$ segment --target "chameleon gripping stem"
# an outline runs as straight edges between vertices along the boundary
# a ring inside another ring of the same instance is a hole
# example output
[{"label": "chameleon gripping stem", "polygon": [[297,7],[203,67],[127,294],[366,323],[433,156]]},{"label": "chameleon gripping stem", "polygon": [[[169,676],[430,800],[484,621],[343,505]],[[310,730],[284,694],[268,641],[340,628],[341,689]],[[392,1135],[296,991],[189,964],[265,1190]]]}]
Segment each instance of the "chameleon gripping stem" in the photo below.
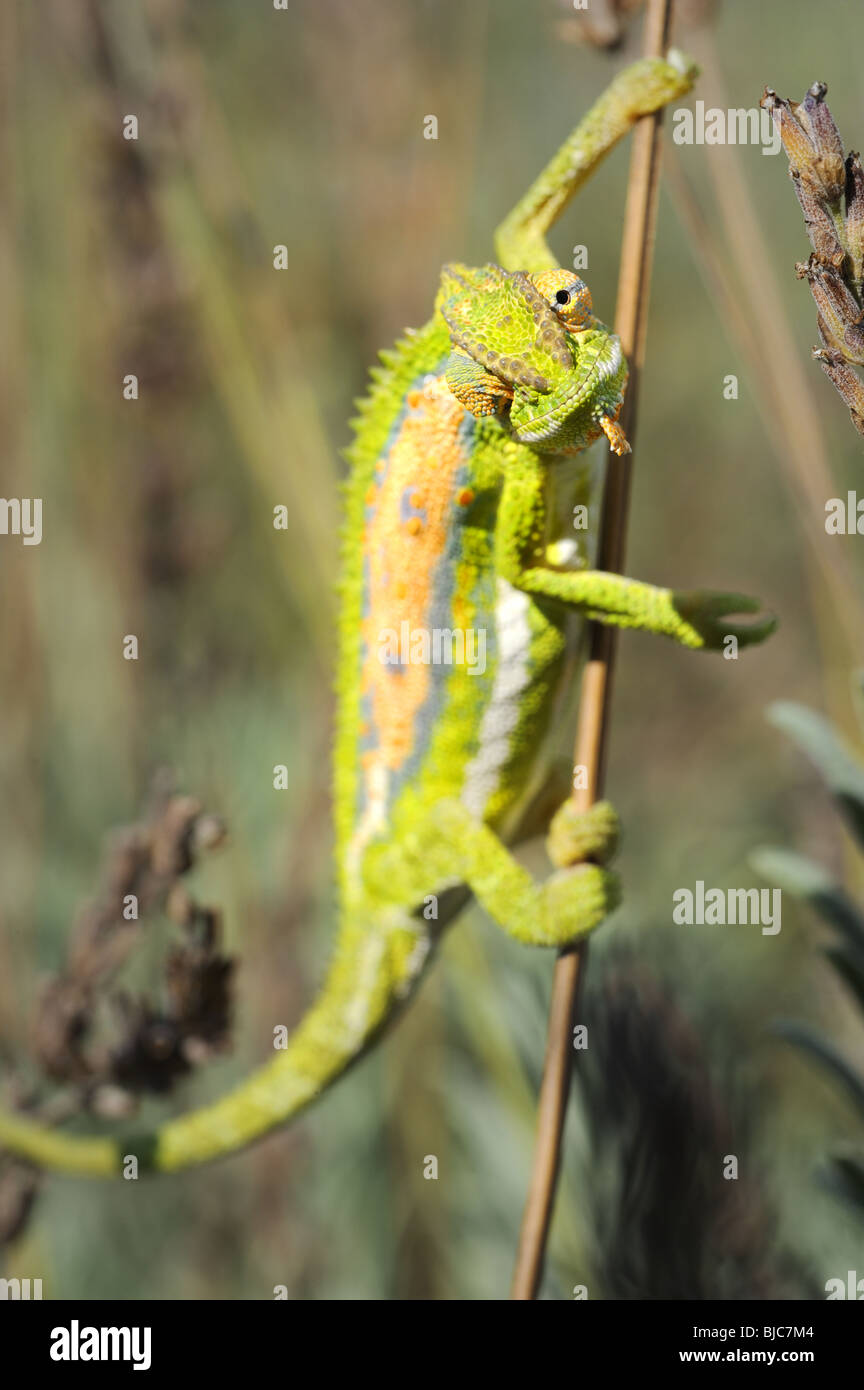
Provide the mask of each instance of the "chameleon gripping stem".
[{"label": "chameleon gripping stem", "polygon": [[[540,1090],[534,1158],[523,1217],[511,1291],[513,1300],[535,1300],[539,1291],[559,1169],[572,1063],[572,1026],[587,965],[587,941],[559,953],[554,972],[543,1077]],[[634,131],[621,255],[615,327],[630,365],[630,381],[620,421],[631,444],[635,440],[637,396],[644,354],[659,180],[661,111],[641,119]],[[585,810],[601,796],[605,771],[608,719],[616,649],[615,628],[592,624],[589,656],[583,676],[574,762],[587,769],[587,788],[573,792],[576,809]],[[623,567],[632,475],[631,455],[617,457],[610,452],[604,489],[598,568],[620,573]],[[643,45],[644,57],[663,57],[669,45],[673,0],[648,0]]]}]

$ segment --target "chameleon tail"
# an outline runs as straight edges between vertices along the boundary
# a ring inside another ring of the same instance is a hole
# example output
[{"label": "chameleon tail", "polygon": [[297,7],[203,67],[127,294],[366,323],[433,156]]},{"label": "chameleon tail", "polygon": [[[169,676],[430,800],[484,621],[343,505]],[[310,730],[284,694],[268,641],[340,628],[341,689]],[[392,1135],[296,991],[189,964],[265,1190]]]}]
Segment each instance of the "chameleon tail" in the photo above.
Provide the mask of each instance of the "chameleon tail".
[{"label": "chameleon tail", "polygon": [[120,1176],[130,1157],[138,1159],[138,1171],[173,1171],[204,1163],[235,1152],[297,1115],[364,1053],[416,985],[428,953],[428,939],[414,920],[400,918],[398,925],[346,925],[323,990],[281,1052],[233,1090],[214,1103],[171,1120],[153,1134],[115,1138],[75,1136],[54,1131],[23,1116],[0,1110],[0,1147],[42,1167],[85,1177]]}]

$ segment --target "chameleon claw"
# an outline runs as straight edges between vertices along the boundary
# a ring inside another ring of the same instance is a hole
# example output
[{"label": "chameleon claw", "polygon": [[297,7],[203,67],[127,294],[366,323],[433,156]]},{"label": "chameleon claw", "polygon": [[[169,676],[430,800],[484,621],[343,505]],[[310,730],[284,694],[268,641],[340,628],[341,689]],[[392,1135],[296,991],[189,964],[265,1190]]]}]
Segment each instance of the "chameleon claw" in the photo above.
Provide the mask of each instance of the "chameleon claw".
[{"label": "chameleon claw", "polygon": [[755,645],[762,642],[776,630],[777,620],[774,615],[768,614],[753,622],[743,623],[730,619],[729,614],[758,613],[762,608],[759,600],[742,594],[695,591],[684,592],[678,591],[671,596],[676,613],[691,627],[695,640],[688,644],[714,650],[722,647],[726,639],[733,636],[740,646]]},{"label": "chameleon claw", "polygon": [[618,875],[604,868],[588,862],[556,871],[545,883],[550,905],[549,918],[554,927],[543,943],[561,948],[574,943],[603,923],[621,903],[621,891]]},{"label": "chameleon claw", "polygon": [[621,426],[611,416],[601,415],[598,422],[607,438],[612,451],[620,456],[631,452],[631,447]]}]

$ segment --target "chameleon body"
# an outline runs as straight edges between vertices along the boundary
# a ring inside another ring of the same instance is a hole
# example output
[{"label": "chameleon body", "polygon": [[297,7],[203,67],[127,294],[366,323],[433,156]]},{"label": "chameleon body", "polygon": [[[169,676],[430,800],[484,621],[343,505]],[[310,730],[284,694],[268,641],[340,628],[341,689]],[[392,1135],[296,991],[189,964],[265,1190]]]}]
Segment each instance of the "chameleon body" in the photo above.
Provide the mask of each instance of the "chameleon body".
[{"label": "chameleon body", "polygon": [[595,928],[618,902],[617,880],[605,866],[617,835],[614,813],[606,803],[579,817],[566,802],[553,818],[547,844],[556,872],[537,884],[508,848],[529,834],[549,781],[555,732],[573,686],[573,664],[585,618],[663,633],[690,647],[717,646],[731,633],[743,643],[761,641],[774,627],[769,617],[738,627],[725,614],[759,607],[737,595],[677,594],[591,568],[590,541],[572,527],[573,506],[593,507],[594,467],[584,449],[604,432],[619,453],[629,448],[617,423],[627,372],[617,338],[594,317],[586,285],[572,272],[557,267],[544,235],[574,191],[635,120],[689,91],[695,73],[674,54],[669,61],[644,60],[621,73],[503,225],[497,238],[498,266],[445,266],[433,319],[385,353],[355,424],[343,549],[335,788],[340,931],[324,989],[283,1052],[217,1103],[170,1121],[153,1137],[84,1138],[48,1131],[19,1116],[0,1114],[0,1144],[43,1165],[89,1175],[117,1174],[129,1153],[156,1170],[174,1170],[234,1151],[299,1112],[366,1050],[412,994],[430,959],[438,936],[473,894],[500,926],[524,943],[558,947]]}]

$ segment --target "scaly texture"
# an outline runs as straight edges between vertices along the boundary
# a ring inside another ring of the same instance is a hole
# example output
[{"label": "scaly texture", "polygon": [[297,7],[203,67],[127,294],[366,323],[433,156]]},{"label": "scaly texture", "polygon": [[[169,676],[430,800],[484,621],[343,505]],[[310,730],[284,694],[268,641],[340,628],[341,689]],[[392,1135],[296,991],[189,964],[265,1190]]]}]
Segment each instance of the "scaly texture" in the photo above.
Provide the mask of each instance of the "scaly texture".
[{"label": "scaly texture", "polygon": [[[589,289],[576,275],[555,265],[544,234],[577,187],[637,118],[690,90],[694,73],[677,55],[668,62],[639,62],[619,76],[503,225],[497,241],[502,267],[445,267],[434,317],[383,355],[355,424],[343,541],[337,731],[334,758],[340,930],[325,987],[282,1053],[219,1102],[167,1123],[155,1136],[87,1140],[54,1134],[19,1117],[0,1114],[0,1143],[40,1164],[89,1175],[118,1172],[127,1154],[149,1169],[172,1170],[234,1151],[296,1114],[365,1051],[415,989],[441,932],[473,893],[503,929],[527,944],[560,946],[595,928],[618,902],[618,880],[605,866],[618,837],[615,813],[605,804],[579,818],[565,807],[554,819],[548,848],[557,872],[538,885],[509,852],[525,831],[530,807],[550,779],[556,714],[564,707],[584,617],[662,633],[688,646],[717,646],[731,634],[742,642],[763,640],[774,624],[768,618],[742,629],[725,618],[730,608],[753,612],[758,604],[732,595],[680,595],[590,568],[596,521],[593,468],[582,451],[603,432],[620,452],[629,447],[616,423],[627,375],[618,340],[593,314]],[[573,530],[576,509],[590,524]]]}]

